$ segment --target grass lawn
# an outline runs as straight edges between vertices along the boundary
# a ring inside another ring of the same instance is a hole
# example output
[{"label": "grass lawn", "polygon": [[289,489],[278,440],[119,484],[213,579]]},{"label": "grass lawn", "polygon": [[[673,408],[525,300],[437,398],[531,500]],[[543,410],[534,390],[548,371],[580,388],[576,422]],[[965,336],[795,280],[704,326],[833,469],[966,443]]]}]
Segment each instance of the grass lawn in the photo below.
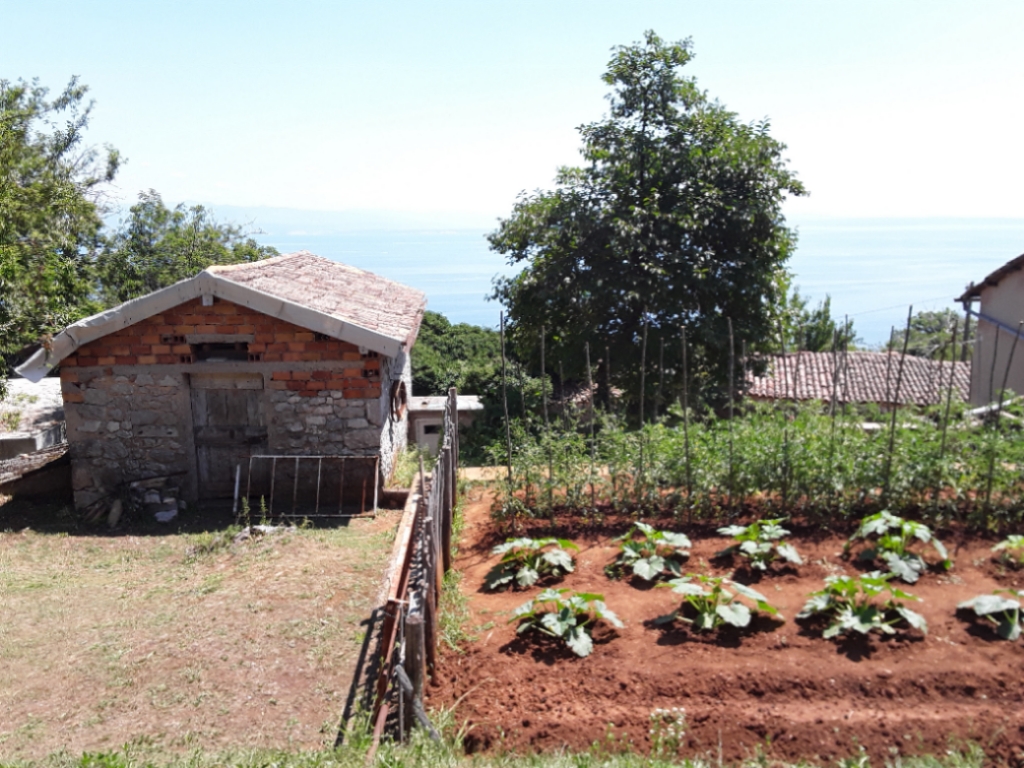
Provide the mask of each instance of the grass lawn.
[{"label": "grass lawn", "polygon": [[128,743],[149,754],[215,753],[239,748],[317,750],[334,742],[366,630],[365,621],[373,611],[399,512],[333,529],[291,529],[233,544],[234,529],[195,533],[146,530],[111,533],[80,530],[66,511],[42,509],[38,525],[22,527],[31,514],[22,503],[0,503],[0,531],[14,521],[17,527],[0,534],[0,762],[32,760],[66,750],[70,754],[117,750]]}]

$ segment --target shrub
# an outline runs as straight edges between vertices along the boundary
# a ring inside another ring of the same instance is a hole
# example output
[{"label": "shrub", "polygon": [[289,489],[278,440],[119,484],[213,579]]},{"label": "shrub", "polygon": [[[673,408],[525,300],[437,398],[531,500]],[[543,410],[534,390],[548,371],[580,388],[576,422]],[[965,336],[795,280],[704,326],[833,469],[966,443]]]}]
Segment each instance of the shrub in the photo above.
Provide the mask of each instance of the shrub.
[{"label": "shrub", "polygon": [[[809,600],[797,616],[798,620],[821,616],[828,617],[829,623],[823,632],[823,638],[834,638],[850,631],[865,634],[875,631],[885,634],[896,634],[893,626],[901,621],[905,621],[912,627],[927,633],[927,624],[923,616],[905,607],[900,600],[918,600],[913,596],[889,585],[892,574],[886,574],[876,571],[859,577],[833,576],[826,578],[824,588],[809,595]],[[875,599],[885,591],[890,596],[880,603]]]},{"label": "shrub", "polygon": [[605,569],[610,577],[620,577],[630,570],[632,574],[648,581],[654,580],[666,573],[682,576],[681,563],[690,555],[691,541],[685,534],[658,530],[642,522],[636,522],[627,533],[614,540],[619,542],[620,551],[615,561]]},{"label": "shrub", "polygon": [[521,634],[528,631],[536,631],[563,641],[577,656],[586,657],[593,651],[591,628],[599,619],[619,628],[625,626],[603,601],[603,595],[590,593],[576,593],[564,598],[567,589],[546,589],[534,599],[517,608],[510,622],[520,621],[517,633]]},{"label": "shrub", "polygon": [[574,570],[574,562],[572,557],[566,550],[578,550],[577,546],[568,540],[551,538],[538,539],[526,538],[510,539],[493,549],[492,554],[502,556],[501,560],[487,575],[485,585],[487,589],[493,590],[514,585],[525,588],[531,586],[543,577],[560,577]]}]

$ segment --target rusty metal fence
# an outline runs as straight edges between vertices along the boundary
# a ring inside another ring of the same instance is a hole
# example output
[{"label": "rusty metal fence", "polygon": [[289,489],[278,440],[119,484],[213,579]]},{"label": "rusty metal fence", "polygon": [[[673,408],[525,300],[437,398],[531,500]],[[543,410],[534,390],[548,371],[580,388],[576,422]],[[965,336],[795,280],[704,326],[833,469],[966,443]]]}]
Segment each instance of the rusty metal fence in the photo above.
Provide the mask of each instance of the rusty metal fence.
[{"label": "rusty metal fence", "polygon": [[423,692],[427,679],[435,676],[439,638],[439,605],[444,575],[451,567],[451,549],[453,513],[456,497],[459,446],[457,396],[455,388],[449,391],[444,413],[442,442],[432,471],[427,476],[422,469],[412,491],[419,496],[408,508],[399,527],[392,556],[380,643],[381,652],[372,711],[373,738],[368,760],[372,759],[383,733],[389,726],[398,738],[404,739],[413,726],[425,727],[434,738],[439,738],[423,708]]}]

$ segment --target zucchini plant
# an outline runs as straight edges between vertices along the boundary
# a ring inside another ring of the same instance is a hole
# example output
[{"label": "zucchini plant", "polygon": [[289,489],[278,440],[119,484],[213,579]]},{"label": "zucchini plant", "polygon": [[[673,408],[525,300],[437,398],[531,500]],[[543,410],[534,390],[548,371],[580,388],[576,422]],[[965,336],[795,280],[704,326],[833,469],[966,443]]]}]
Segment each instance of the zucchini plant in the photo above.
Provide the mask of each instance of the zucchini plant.
[{"label": "zucchini plant", "polygon": [[502,556],[500,561],[489,572],[485,581],[486,588],[492,590],[513,586],[524,588],[531,586],[544,577],[560,577],[574,570],[574,561],[568,550],[578,551],[578,547],[570,541],[564,539],[548,538],[539,539],[525,538],[515,538],[493,548],[492,554]]},{"label": "zucchini plant", "polygon": [[718,528],[718,534],[735,538],[736,543],[715,555],[724,556],[738,554],[748,559],[752,568],[764,571],[776,558],[798,565],[804,564],[794,545],[781,540],[791,532],[779,525],[785,518],[767,520],[756,521],[747,526],[734,525]]},{"label": "zucchini plant", "polygon": [[1024,567],[1024,535],[1014,534],[992,547],[992,551],[1000,553],[999,560],[1004,564],[1016,568]]},{"label": "zucchini plant", "polygon": [[[876,571],[858,577],[842,576],[826,577],[824,589],[809,594],[809,599],[797,617],[798,621],[822,615],[830,621],[822,636],[828,639],[851,632],[866,634],[874,631],[886,634],[895,634],[894,625],[904,620],[912,627],[927,634],[927,624],[924,617],[904,606],[901,601],[919,599],[889,584],[892,574]],[[884,593],[888,593],[888,597],[882,601],[877,599]]]},{"label": "zucchini plant", "polygon": [[1004,639],[1012,641],[1018,639],[1022,633],[1022,622],[1024,618],[1019,600],[1001,596],[1005,594],[1012,595],[1019,598],[1024,598],[1024,592],[1010,589],[995,590],[990,594],[980,595],[958,604],[957,608],[973,610],[977,617],[984,618],[995,625],[997,634]]},{"label": "zucchini plant", "polygon": [[884,510],[863,518],[859,527],[845,546],[845,552],[849,552],[855,540],[864,540],[874,543],[860,552],[858,559],[869,561],[880,560],[886,564],[890,573],[907,583],[916,583],[922,573],[927,570],[928,564],[920,554],[910,550],[910,546],[916,541],[932,545],[941,559],[938,565],[947,570],[953,565],[945,547],[932,533],[928,526],[919,522],[906,520]]},{"label": "zucchini plant", "polygon": [[619,544],[620,551],[615,561],[604,569],[607,575],[616,579],[630,571],[634,575],[651,582],[667,572],[682,577],[681,564],[690,555],[691,541],[685,534],[658,530],[644,522],[636,522],[624,536],[615,539]]},{"label": "zucchini plant", "polygon": [[547,589],[515,610],[513,617],[509,622],[519,621],[518,634],[530,631],[535,631],[563,641],[576,656],[587,657],[593,650],[592,627],[599,619],[619,628],[625,626],[603,601],[603,595],[590,593],[575,593],[565,596],[568,590],[564,589]]},{"label": "zucchini plant", "polygon": [[[782,618],[777,609],[769,604],[764,596],[751,588],[723,577],[691,574],[670,581],[664,586],[670,586],[674,592],[684,596],[682,606],[672,613],[654,620],[658,624],[669,623],[677,619],[690,624],[698,631],[712,631],[725,624],[741,628],[749,626],[752,616],[751,608],[739,601],[741,597],[753,603],[756,610]],[[696,618],[689,618],[682,613],[688,606],[697,613]]]}]

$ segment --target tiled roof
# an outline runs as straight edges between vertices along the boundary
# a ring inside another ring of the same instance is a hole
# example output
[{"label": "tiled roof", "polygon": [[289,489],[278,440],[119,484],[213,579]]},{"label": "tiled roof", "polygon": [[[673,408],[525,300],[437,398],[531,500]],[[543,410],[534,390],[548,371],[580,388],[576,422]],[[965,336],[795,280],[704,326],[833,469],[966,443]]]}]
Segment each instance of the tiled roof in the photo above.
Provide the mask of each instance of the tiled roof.
[{"label": "tiled roof", "polygon": [[[896,352],[850,352],[834,355],[830,352],[801,352],[766,356],[767,367],[763,376],[748,375],[748,396],[759,399],[814,400],[830,401],[832,397],[835,367],[838,361],[839,374],[836,386],[837,402],[890,404],[896,400],[896,387],[900,363],[900,354]],[[970,379],[970,363],[943,362],[907,355],[904,360],[898,400],[899,404],[929,405],[940,402],[950,379],[952,364],[954,392],[962,401],[967,401]]]},{"label": "tiled roof", "polygon": [[426,297],[421,291],[386,279],[375,274],[303,251],[255,262],[235,265],[210,267],[206,271],[238,284],[292,302],[394,339],[409,343],[415,339],[426,305]]}]

